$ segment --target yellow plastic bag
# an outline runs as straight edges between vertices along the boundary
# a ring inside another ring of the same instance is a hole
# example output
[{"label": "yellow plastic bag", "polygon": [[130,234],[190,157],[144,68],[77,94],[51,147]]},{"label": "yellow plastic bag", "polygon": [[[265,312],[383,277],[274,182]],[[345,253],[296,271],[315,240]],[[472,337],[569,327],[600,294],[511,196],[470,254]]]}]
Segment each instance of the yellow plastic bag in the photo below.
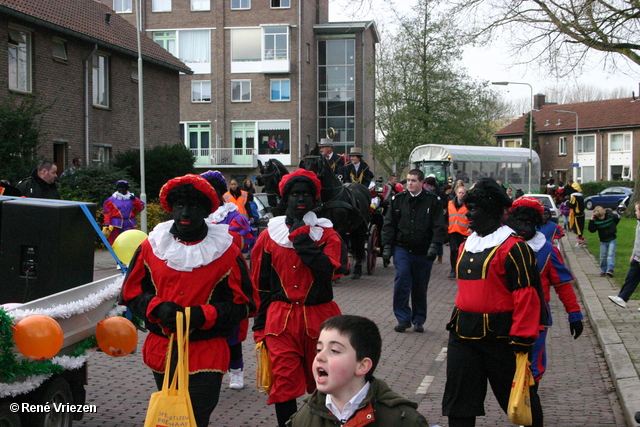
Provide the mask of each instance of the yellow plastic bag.
[{"label": "yellow plastic bag", "polygon": [[523,425],[528,426],[532,424],[532,416],[530,395],[530,391],[529,387],[535,384],[535,382],[529,367],[530,363],[528,359],[528,355],[524,353],[516,353],[516,369],[512,385],[508,407],[508,415],[512,423],[519,425]]},{"label": "yellow plastic bag", "polygon": [[[190,309],[186,307],[183,319],[183,313],[176,312],[177,334],[176,344],[178,348],[178,362],[171,383],[169,381],[172,349],[174,334],[170,335],[163,385],[161,390],[151,395],[146,417],[144,427],[172,427],[176,426],[197,427],[189,393],[189,380],[188,376],[189,368],[189,341],[188,334],[183,331],[189,331]],[[183,328],[183,320],[185,324]]]},{"label": "yellow plastic bag", "polygon": [[264,340],[256,344],[256,350],[255,348],[257,362],[256,385],[257,390],[261,393],[269,393],[273,383],[273,376],[270,356]]}]

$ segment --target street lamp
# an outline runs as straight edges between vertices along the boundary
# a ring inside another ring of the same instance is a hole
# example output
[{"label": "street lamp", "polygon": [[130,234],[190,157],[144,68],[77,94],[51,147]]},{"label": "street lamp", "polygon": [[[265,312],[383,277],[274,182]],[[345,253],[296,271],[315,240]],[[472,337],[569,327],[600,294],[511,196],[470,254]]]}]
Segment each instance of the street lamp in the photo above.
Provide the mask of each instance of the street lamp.
[{"label": "street lamp", "polygon": [[532,148],[533,140],[532,142],[533,118],[534,101],[533,94],[533,90],[531,85],[527,83],[519,82],[492,82],[492,85],[497,85],[506,86],[511,84],[514,85],[524,85],[529,86],[530,90],[531,102],[531,107],[529,115],[530,122],[529,127],[529,151],[528,174],[528,191],[529,193],[533,192],[531,180],[532,180]]},{"label": "street lamp", "polygon": [[[144,139],[144,113],[143,90],[143,67],[141,46],[142,14],[142,0],[138,0],[136,5],[136,24],[138,56],[138,94],[139,124],[139,138],[140,160],[140,187],[141,191],[140,196],[141,201],[146,205],[147,201],[146,189]],[[147,233],[147,209],[143,209],[141,213],[141,219],[140,224],[142,232]]]},{"label": "street lamp", "polygon": [[573,178],[575,179],[577,175],[577,154],[576,149],[578,137],[578,128],[579,130],[578,122],[579,124],[578,117],[578,113],[573,111],[561,110],[554,110],[555,113],[564,113],[575,114],[576,118],[576,133],[573,146]]}]

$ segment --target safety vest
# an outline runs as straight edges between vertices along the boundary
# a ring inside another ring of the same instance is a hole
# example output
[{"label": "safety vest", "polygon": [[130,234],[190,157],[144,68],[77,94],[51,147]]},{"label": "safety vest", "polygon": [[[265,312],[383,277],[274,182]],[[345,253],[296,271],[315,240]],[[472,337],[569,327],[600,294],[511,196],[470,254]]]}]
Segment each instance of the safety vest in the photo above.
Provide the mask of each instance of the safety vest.
[{"label": "safety vest", "polygon": [[448,204],[448,218],[449,224],[448,229],[448,233],[452,233],[456,232],[466,236],[468,236],[471,234],[469,228],[469,222],[466,216],[468,210],[466,206],[464,205],[458,209],[455,207],[454,200],[450,200]]},{"label": "safety vest", "polygon": [[223,195],[224,202],[228,203],[232,203],[236,205],[238,209],[238,212],[248,219],[248,214],[246,206],[247,201],[248,197],[248,193],[241,189],[241,194],[239,198],[236,199],[229,191]]}]

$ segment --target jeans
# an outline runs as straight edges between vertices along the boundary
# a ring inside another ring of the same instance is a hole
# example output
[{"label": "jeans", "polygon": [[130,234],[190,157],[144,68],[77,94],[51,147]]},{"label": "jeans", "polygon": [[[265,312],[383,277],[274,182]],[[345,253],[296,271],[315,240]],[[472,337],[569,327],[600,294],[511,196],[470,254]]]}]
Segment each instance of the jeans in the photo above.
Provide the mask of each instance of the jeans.
[{"label": "jeans", "polygon": [[600,268],[602,273],[606,273],[608,271],[614,271],[615,264],[616,250],[616,239],[608,242],[600,242]]},{"label": "jeans", "polygon": [[[406,250],[400,247],[395,247],[393,258],[395,269],[393,304],[393,310],[398,322],[407,323],[418,323],[422,324],[425,322],[427,313],[427,292],[433,261],[427,261],[427,254],[412,254]],[[411,308],[409,305],[409,299],[411,299]]]},{"label": "jeans", "polygon": [[640,264],[637,260],[632,260],[624,283],[622,288],[618,296],[624,300],[624,301],[628,301],[631,296],[634,292],[640,282]]}]

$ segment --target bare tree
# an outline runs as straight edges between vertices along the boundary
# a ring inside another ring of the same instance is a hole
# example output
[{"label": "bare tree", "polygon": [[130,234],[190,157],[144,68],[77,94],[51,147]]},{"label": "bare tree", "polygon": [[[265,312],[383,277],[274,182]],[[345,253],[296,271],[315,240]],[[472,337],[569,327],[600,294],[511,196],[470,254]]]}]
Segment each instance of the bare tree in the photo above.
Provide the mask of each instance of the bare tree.
[{"label": "bare tree", "polygon": [[605,53],[605,65],[621,68],[622,63],[621,58],[625,58],[634,65],[640,65],[640,42],[637,36],[640,32],[640,1],[632,0],[458,0],[454,8],[456,18],[472,24],[470,30],[478,42],[486,42],[503,31],[515,49],[525,58],[525,63],[545,61],[549,69],[560,78],[580,70],[590,52],[595,50]]}]

